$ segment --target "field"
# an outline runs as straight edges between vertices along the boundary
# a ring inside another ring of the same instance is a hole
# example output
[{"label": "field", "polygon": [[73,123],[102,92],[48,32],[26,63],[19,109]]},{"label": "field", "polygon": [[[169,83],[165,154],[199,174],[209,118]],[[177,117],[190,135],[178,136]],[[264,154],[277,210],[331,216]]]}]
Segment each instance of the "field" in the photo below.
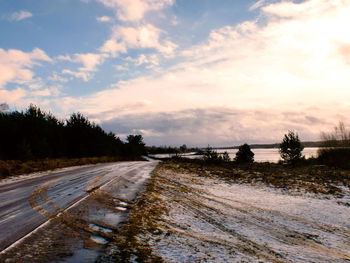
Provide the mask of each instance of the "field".
[{"label": "field", "polygon": [[349,171],[331,170],[324,167],[304,167],[296,168],[286,167],[275,164],[256,164],[249,166],[218,166],[186,161],[167,161],[158,166],[144,193],[140,196],[131,211],[129,219],[124,223],[115,240],[108,244],[104,256],[100,257],[99,262],[128,261],[143,262],[147,261],[160,262],[350,262],[350,210]]}]

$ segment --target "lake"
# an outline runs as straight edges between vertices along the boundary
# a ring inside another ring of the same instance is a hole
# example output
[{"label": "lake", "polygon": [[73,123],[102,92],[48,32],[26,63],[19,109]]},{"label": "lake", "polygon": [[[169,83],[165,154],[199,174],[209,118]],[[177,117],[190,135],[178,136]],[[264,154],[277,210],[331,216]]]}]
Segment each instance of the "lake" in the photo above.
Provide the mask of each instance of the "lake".
[{"label": "lake", "polygon": [[[253,153],[255,154],[253,159],[257,162],[272,162],[276,163],[281,159],[278,148],[261,148],[259,149],[252,149]],[[318,148],[314,147],[305,147],[302,153],[307,158],[313,157],[311,156],[317,157],[317,154]],[[227,151],[231,159],[235,158],[236,153],[239,149],[233,149],[221,150],[217,150],[218,153],[222,153],[226,151]],[[173,156],[173,154],[157,154],[152,156],[162,158],[167,158]],[[197,155],[188,154],[184,154],[183,157],[192,158],[201,158],[201,156]]]},{"label": "lake", "polygon": [[[278,148],[262,148],[258,149],[252,149],[252,151],[255,155],[254,156],[254,160],[257,162],[277,162],[281,159],[280,155],[279,150]],[[304,149],[302,153],[307,158],[313,157],[311,156],[317,157],[317,154],[318,148],[314,147],[308,147]],[[230,149],[228,150],[217,150],[218,153],[222,153],[226,151],[227,151],[232,160],[235,156],[238,149]]]}]

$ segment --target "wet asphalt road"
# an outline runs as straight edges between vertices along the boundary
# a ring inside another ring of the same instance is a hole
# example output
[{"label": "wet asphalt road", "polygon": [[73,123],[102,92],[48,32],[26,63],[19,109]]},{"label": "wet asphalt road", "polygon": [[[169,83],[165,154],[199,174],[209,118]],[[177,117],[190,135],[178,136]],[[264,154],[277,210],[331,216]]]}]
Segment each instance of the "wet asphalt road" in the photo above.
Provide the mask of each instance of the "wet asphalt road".
[{"label": "wet asphalt road", "polygon": [[[38,212],[30,199],[34,192],[37,196],[42,190],[44,196],[62,210],[66,209],[87,196],[91,190],[101,187],[112,182],[117,182],[119,178],[127,176],[130,174],[142,174],[142,171],[154,167],[154,162],[120,162],[122,163],[105,164],[101,164],[68,168],[43,173],[39,175],[29,176],[22,179],[10,181],[10,180],[0,182],[0,251],[2,251],[24,236],[31,232],[48,220],[48,218]],[[38,202],[37,205],[43,206],[46,204]],[[56,215],[58,211],[49,211]]]}]

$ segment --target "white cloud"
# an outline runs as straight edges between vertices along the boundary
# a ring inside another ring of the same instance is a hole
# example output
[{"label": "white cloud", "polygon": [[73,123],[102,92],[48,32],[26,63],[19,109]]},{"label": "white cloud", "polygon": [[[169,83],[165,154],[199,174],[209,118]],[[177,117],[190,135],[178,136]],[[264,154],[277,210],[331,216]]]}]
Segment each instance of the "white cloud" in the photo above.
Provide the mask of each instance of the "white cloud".
[{"label": "white cloud", "polygon": [[263,6],[266,2],[266,0],[258,0],[258,1],[254,3],[254,4],[250,6],[249,10],[251,11],[259,8]]},{"label": "white cloud", "polygon": [[97,0],[100,2],[106,6],[106,7],[111,8],[115,11],[118,18],[123,21],[137,21],[141,20],[144,16],[146,12],[154,10],[160,10],[168,6],[171,6],[174,2],[174,0],[131,0],[133,1],[125,0]]},{"label": "white cloud", "polygon": [[67,74],[75,77],[76,78],[80,78],[84,80],[85,82],[89,81],[92,77],[92,74],[88,72],[80,71],[76,72],[68,69],[63,69],[62,72],[62,74]]},{"label": "white cloud", "polygon": [[48,77],[49,82],[50,81],[57,82],[61,82],[65,83],[68,82],[68,79],[60,76],[56,73],[58,72],[53,72],[52,76]]},{"label": "white cloud", "polygon": [[[125,71],[129,70],[127,66],[128,65],[117,65],[115,66],[116,70],[121,71]],[[112,84],[111,86],[112,88],[114,84]]]},{"label": "white cloud", "polygon": [[74,62],[79,62],[83,64],[83,67],[79,68],[80,71],[87,71],[87,72],[91,71],[95,71],[97,66],[103,62],[105,56],[100,54],[92,53],[88,53],[84,54],[75,54],[75,57]]},{"label": "white cloud", "polygon": [[0,88],[0,97],[2,100],[2,101],[7,103],[8,104],[20,103],[23,99],[25,99],[27,94],[26,90],[25,90],[21,88],[17,88],[14,90],[9,91],[7,90],[1,90]]},{"label": "white cloud", "polygon": [[148,63],[148,61],[147,57],[143,54],[141,54],[138,58],[136,64],[138,66],[139,66],[145,63]]},{"label": "white cloud", "polygon": [[138,27],[127,27],[119,26],[114,28],[112,34],[111,39],[107,40],[104,44],[100,49],[101,53],[102,52],[108,53],[113,56],[116,56],[120,53],[125,53],[127,49],[132,48],[149,48],[157,50],[165,56],[172,56],[177,45],[168,40],[160,41],[161,30],[157,28],[150,24],[146,24]]},{"label": "white cloud", "polygon": [[108,39],[100,49],[101,52],[107,53],[114,57],[115,57],[120,53],[126,53],[127,51],[127,50],[124,43],[119,43],[114,39]]},{"label": "white cloud", "polygon": [[33,16],[32,13],[29,12],[24,10],[21,10],[21,11],[13,13],[10,17],[10,20],[13,21],[19,21],[29,18]]},{"label": "white cloud", "polygon": [[52,86],[54,87],[47,88],[36,90],[31,92],[30,95],[34,96],[43,97],[54,96],[58,96],[60,93],[60,86]]},{"label": "white cloud", "polygon": [[[145,116],[159,112],[183,112],[189,109],[225,107],[230,109],[234,108],[241,112],[252,112],[237,122],[241,128],[235,127],[234,111],[223,111],[223,121],[228,124],[222,126],[222,130],[211,129],[211,137],[217,137],[219,141],[226,136],[237,136],[230,132],[230,122],[234,131],[238,132],[237,138],[247,131],[252,133],[249,137],[254,138],[253,130],[257,129],[261,138],[269,138],[269,134],[275,134],[270,139],[279,140],[280,134],[274,133],[266,126],[288,128],[302,129],[308,138],[317,139],[317,133],[341,119],[350,120],[343,112],[350,110],[350,88],[350,36],[347,32],[347,27],[350,23],[350,1],[309,0],[299,3],[287,1],[266,5],[260,9],[264,21],[261,25],[258,21],[246,21],[236,26],[227,26],[212,31],[207,41],[182,52],[184,61],[169,69],[166,73],[140,77],[118,83],[116,88],[102,91],[87,97],[82,97],[76,100],[65,98],[65,107],[79,108],[90,114],[99,115],[102,121],[104,112],[111,112],[115,109],[125,107],[124,115],[131,117],[141,113]],[[159,38],[160,30],[141,25],[139,28],[117,27],[111,39],[125,48],[154,48],[159,51],[164,44]],[[201,125],[209,129],[218,125],[210,122],[209,117],[207,122]],[[258,118],[265,120],[266,133],[258,129],[263,124]],[[147,56],[141,56],[138,63],[145,63]],[[134,102],[140,102],[140,107],[129,107]],[[142,37],[140,31],[146,27],[146,32]],[[324,120],[314,123],[308,120],[318,119]],[[257,110],[263,114],[252,115]],[[264,119],[268,112],[272,117]],[[191,118],[195,125],[197,118]]]},{"label": "white cloud", "polygon": [[34,72],[30,69],[34,66],[39,66],[41,61],[52,62],[51,58],[43,51],[40,49],[36,48],[31,52],[24,52],[19,50],[11,49],[6,51],[6,50],[0,48],[0,89],[10,82],[22,84],[31,82],[34,76]]},{"label": "white cloud", "polygon": [[107,55],[103,54],[93,53],[89,53],[83,54],[78,53],[74,55],[72,59],[70,56],[59,56],[58,59],[60,60],[64,60],[75,63],[80,63],[84,66],[78,68],[78,71],[74,71],[67,69],[62,70],[62,74],[68,74],[74,76],[74,77],[83,79],[86,82],[90,80],[93,76],[92,72],[96,71],[98,65],[102,64]]},{"label": "white cloud", "polygon": [[73,59],[68,55],[61,55],[57,57],[58,60],[65,61],[73,62]]},{"label": "white cloud", "polygon": [[97,17],[96,20],[100,22],[108,22],[112,21],[112,18],[108,16],[100,16],[102,17]]},{"label": "white cloud", "polygon": [[126,60],[132,62],[137,66],[140,66],[144,64],[149,64],[149,66],[158,66],[160,62],[159,60],[159,56],[156,54],[147,54],[149,55],[144,54],[140,54],[137,58],[134,59],[130,57],[127,57]]}]

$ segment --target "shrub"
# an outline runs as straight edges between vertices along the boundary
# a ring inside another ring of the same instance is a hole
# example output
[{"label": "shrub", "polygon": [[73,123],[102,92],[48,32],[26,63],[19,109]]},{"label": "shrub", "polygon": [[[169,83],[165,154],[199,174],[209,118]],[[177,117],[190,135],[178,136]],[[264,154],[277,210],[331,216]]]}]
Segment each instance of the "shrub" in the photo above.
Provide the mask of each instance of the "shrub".
[{"label": "shrub", "polygon": [[349,169],[350,167],[350,131],[344,127],[346,126],[341,122],[339,122],[338,126],[334,127],[334,131],[329,133],[324,132],[321,134],[322,142],[322,148],[318,152],[318,161],[323,164],[330,166]]},{"label": "shrub", "polygon": [[234,159],[236,163],[253,163],[254,161],[254,154],[251,150],[250,146],[248,144],[244,144],[240,146],[239,147],[237,154],[236,152],[236,156]]},{"label": "shrub", "polygon": [[210,163],[218,163],[222,161],[222,159],[217,152],[218,151],[214,151],[208,144],[208,146],[203,152],[203,158],[205,162]]},{"label": "shrub", "polygon": [[227,152],[226,150],[222,155],[221,157],[223,162],[230,162],[231,160],[228,153]]},{"label": "shrub", "polygon": [[323,148],[325,149],[320,149],[318,153],[318,159],[319,163],[327,165],[333,167],[348,169],[350,168],[350,148]]},{"label": "shrub", "polygon": [[340,122],[339,122],[338,126],[334,126],[334,131],[329,133],[323,132],[321,133],[322,145],[324,147],[330,148],[339,147],[350,147],[350,132],[347,128],[346,130],[344,123]]}]

